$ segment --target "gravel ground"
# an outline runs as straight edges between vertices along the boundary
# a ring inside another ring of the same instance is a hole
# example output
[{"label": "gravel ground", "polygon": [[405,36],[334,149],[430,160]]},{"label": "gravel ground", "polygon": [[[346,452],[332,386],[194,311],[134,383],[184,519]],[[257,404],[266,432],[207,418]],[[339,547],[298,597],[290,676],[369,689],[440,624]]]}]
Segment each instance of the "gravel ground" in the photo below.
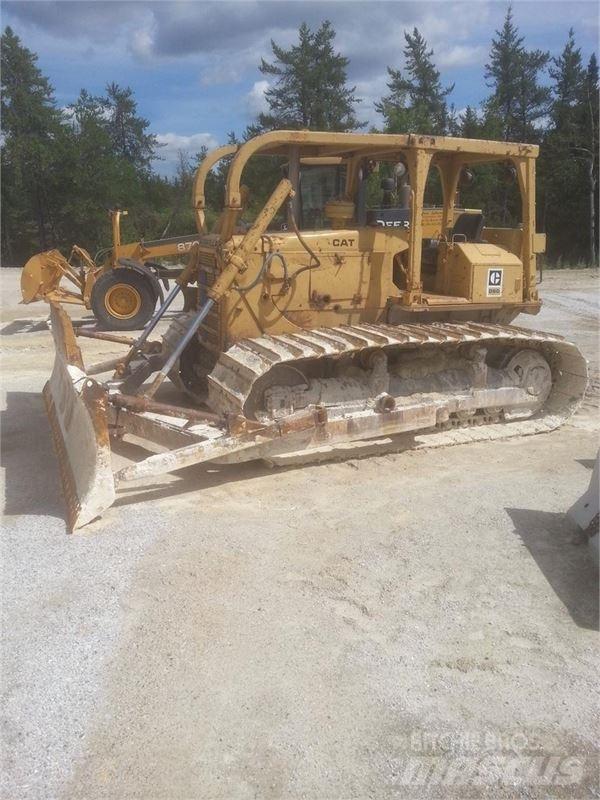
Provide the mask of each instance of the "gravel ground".
[{"label": "gravel ground", "polygon": [[[66,534],[55,462],[40,394],[53,360],[44,304],[18,306],[18,272],[2,271],[2,462],[5,490],[3,534],[3,798],[24,798],[307,798],[317,800],[351,798],[486,797],[597,797],[597,573],[587,548],[573,543],[574,530],[564,513],[587,485],[598,444],[598,396],[593,393],[570,424],[552,434],[273,471],[254,463],[232,468],[193,467],[121,494],[103,519],[73,537]],[[524,317],[517,323],[567,335],[581,346],[598,381],[598,274],[592,270],[546,272],[542,286],[545,306],[538,318]],[[84,341],[84,356],[111,355],[114,345]]]}]

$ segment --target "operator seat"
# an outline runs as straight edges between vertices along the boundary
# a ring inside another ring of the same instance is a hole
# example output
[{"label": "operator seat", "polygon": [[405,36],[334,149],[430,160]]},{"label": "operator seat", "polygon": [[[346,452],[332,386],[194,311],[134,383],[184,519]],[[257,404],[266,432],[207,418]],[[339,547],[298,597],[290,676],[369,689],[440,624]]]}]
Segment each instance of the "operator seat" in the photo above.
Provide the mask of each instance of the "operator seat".
[{"label": "operator seat", "polygon": [[457,235],[464,236],[467,242],[477,243],[483,241],[481,240],[484,224],[484,217],[482,213],[477,214],[461,213],[457,218],[451,233],[451,238]]}]

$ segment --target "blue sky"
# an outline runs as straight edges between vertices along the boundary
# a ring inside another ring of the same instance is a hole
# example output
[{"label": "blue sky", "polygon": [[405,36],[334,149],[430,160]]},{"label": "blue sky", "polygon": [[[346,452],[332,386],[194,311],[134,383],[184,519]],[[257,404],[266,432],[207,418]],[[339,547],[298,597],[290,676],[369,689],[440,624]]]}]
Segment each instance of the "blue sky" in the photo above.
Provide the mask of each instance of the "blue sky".
[{"label": "blue sky", "polygon": [[[257,69],[262,55],[269,59],[271,39],[286,47],[296,40],[298,27],[303,20],[313,27],[330,18],[337,32],[336,47],[350,59],[349,78],[361,99],[359,118],[378,125],[373,103],[386,92],[386,65],[402,68],[403,31],[418,26],[434,51],[444,84],[456,83],[450,99],[459,110],[469,104],[477,105],[487,94],[483,73],[494,31],[501,26],[508,3],[474,0],[467,2],[412,0],[322,2],[301,0],[223,2],[123,0],[6,1],[1,4],[3,26],[9,25],[39,57],[39,65],[52,82],[58,104],[64,107],[74,100],[82,87],[99,94],[107,82],[114,81],[133,88],[140,109],[163,144],[158,170],[170,175],[179,149],[195,153],[203,143],[212,146],[224,142],[230,129],[240,133],[263,106],[266,78]],[[598,46],[598,3],[585,0],[517,0],[513,4],[515,20],[529,47],[560,53],[571,25],[585,60]]]}]

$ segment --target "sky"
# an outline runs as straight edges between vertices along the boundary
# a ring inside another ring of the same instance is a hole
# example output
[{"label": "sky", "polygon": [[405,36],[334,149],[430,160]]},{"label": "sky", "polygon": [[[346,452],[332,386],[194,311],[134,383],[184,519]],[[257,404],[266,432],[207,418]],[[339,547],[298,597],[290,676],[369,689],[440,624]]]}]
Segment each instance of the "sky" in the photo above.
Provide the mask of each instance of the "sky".
[{"label": "sky", "polygon": [[[413,0],[287,0],[219,2],[156,0],[5,0],[0,6],[3,26],[10,25],[26,47],[38,54],[38,64],[53,85],[58,106],[64,107],[75,100],[81,88],[101,94],[106,84],[113,81],[133,89],[140,111],[161,143],[161,160],[154,164],[159,173],[171,175],[180,149],[193,154],[203,145],[211,147],[225,142],[229,131],[240,133],[264,107],[267,79],[258,69],[262,57],[271,60],[271,40],[287,48],[297,40],[298,27],[304,21],[314,28],[329,18],[337,31],[336,48],[349,59],[348,79],[360,100],[358,118],[374,125],[382,124],[373,104],[386,93],[387,67],[403,68],[404,31],[417,27],[429,42],[444,85],[456,84],[449,99],[459,111],[470,105],[478,105],[488,93],[483,75],[494,31],[501,27],[507,7],[505,0],[472,0],[468,2]],[[561,51],[571,26],[586,62],[592,51],[598,52],[598,3],[593,0],[514,0],[514,18],[528,48],[548,50],[555,56]]]}]

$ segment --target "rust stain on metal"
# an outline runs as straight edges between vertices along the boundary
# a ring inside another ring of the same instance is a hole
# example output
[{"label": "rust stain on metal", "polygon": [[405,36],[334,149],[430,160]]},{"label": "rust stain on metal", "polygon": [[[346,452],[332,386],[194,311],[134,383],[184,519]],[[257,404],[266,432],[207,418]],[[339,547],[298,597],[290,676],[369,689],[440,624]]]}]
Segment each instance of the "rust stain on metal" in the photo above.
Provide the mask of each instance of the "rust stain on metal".
[{"label": "rust stain on metal", "polygon": [[135,343],[135,339],[131,337],[122,336],[110,333],[102,332],[97,330],[87,329],[84,327],[80,327],[75,330],[75,335],[79,337],[95,339],[117,343],[128,345],[131,345]]},{"label": "rust stain on metal", "polygon": [[109,432],[107,418],[107,402],[108,394],[105,388],[97,382],[86,378],[81,394],[84,403],[91,419],[96,437],[96,441],[99,446],[109,447],[110,443]]},{"label": "rust stain on metal", "polygon": [[111,404],[120,408],[125,408],[137,412],[149,412],[194,421],[210,422],[219,426],[224,427],[224,418],[223,416],[207,410],[193,409],[181,406],[177,406],[155,401],[143,396],[133,396],[119,393],[111,395],[108,399]]},{"label": "rust stain on metal", "polygon": [[62,307],[56,303],[51,303],[51,318],[55,337],[58,337],[64,353],[67,363],[77,367],[83,371],[84,365],[80,349],[76,341],[74,330],[69,317]]}]

